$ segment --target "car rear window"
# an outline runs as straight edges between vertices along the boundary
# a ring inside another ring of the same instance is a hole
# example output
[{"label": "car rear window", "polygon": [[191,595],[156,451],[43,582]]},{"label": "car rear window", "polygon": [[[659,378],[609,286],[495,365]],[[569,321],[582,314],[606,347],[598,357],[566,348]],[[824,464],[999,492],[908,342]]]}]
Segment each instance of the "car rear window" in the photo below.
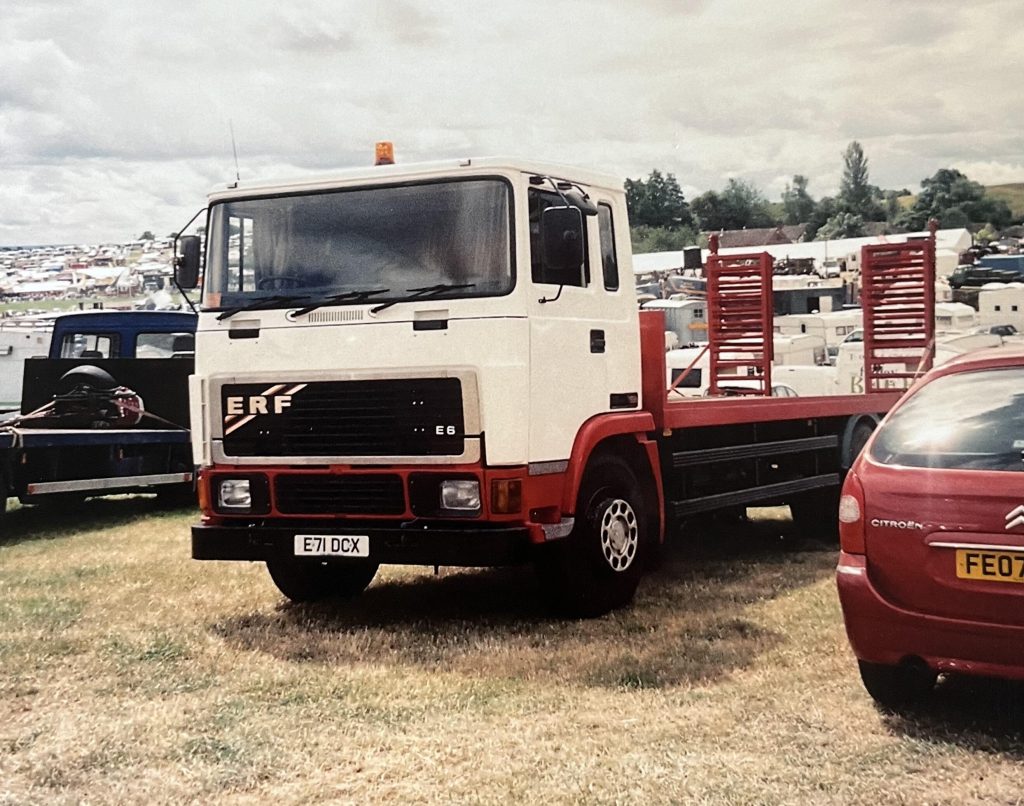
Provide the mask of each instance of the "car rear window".
[{"label": "car rear window", "polygon": [[908,399],[881,428],[872,446],[871,457],[884,464],[920,467],[1014,471],[1024,471],[1024,368],[975,370],[943,376],[923,386]]}]

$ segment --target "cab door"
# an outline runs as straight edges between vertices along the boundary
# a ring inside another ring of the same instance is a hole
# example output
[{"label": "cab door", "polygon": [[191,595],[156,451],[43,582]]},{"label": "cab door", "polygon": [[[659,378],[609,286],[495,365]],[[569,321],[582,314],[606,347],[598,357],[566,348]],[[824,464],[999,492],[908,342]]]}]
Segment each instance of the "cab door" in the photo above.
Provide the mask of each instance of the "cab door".
[{"label": "cab door", "polygon": [[530,187],[528,197],[530,237],[529,241],[532,294],[529,302],[531,386],[529,440],[529,458],[531,462],[568,459],[576,433],[586,420],[605,412],[638,408],[640,387],[639,332],[635,293],[632,283],[623,277],[629,266],[623,266],[621,246],[629,240],[624,209],[618,214],[615,199],[593,195],[597,213],[583,216],[585,238],[583,260],[576,280],[562,284],[550,282],[541,247],[541,220],[544,209],[567,204],[560,195],[552,191]]}]

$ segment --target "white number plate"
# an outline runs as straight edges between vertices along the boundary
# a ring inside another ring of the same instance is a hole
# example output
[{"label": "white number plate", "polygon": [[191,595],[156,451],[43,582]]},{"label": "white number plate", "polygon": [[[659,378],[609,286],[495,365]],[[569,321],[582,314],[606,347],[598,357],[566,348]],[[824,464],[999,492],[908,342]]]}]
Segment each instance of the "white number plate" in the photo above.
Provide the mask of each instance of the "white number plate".
[{"label": "white number plate", "polygon": [[369,557],[369,537],[364,535],[322,535],[300,534],[294,536],[294,556],[324,556]]}]

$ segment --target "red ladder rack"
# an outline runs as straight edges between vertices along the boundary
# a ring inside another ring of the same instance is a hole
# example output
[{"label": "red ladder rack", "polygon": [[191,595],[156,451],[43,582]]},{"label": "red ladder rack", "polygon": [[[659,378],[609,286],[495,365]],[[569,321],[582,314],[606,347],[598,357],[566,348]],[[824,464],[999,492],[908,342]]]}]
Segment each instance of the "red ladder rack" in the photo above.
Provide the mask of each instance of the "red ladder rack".
[{"label": "red ladder rack", "polygon": [[864,323],[864,392],[876,392],[909,387],[915,378],[932,366],[934,355],[935,263],[935,237],[937,222],[929,223],[930,234],[927,238],[912,240],[902,244],[864,245],[861,256],[861,301]]},{"label": "red ladder rack", "polygon": [[[713,234],[710,239],[711,252],[705,270],[707,281],[707,308],[710,350],[710,395],[718,395],[724,385],[730,394],[770,396],[771,392],[771,368],[774,344],[773,340],[772,257],[767,252],[724,256],[718,254],[718,236]],[[739,380],[754,382],[753,386],[729,386]],[[746,375],[735,375],[735,369],[746,369]]]}]

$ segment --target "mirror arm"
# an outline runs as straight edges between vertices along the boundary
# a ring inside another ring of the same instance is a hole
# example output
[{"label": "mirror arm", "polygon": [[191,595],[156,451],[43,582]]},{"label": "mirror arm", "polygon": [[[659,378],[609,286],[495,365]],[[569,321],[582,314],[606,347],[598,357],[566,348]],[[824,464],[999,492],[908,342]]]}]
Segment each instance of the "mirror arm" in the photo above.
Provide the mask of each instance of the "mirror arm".
[{"label": "mirror arm", "polygon": [[558,288],[558,292],[554,298],[548,298],[544,296],[537,301],[541,304],[557,301],[560,297],[565,284],[560,284]]},{"label": "mirror arm", "polygon": [[194,314],[198,314],[198,309],[186,292],[178,283],[176,277],[172,274],[171,280],[174,286],[185,300]]}]

